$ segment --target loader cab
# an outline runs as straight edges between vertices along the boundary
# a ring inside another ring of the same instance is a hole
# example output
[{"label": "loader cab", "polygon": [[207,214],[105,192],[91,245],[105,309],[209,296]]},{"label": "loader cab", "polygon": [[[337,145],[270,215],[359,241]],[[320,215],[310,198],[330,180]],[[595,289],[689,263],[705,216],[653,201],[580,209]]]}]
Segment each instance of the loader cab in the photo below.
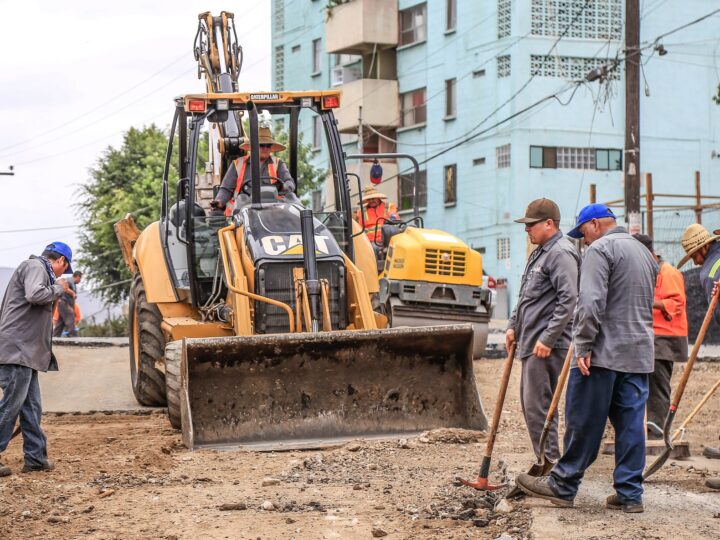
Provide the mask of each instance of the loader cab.
[{"label": "loader cab", "polygon": [[[252,139],[251,110],[264,122],[271,117],[273,125],[283,125],[287,135],[287,149],[283,158],[299,190],[305,179],[299,176],[298,150],[300,122],[316,122],[323,127],[329,155],[327,170],[334,184],[335,201],[329,201],[329,210],[320,209],[313,214],[329,231],[342,252],[353,261],[352,222],[351,205],[341,144],[332,110],[339,105],[339,91],[306,92],[199,94],[177,98],[174,118],[171,128],[164,172],[160,229],[165,256],[179,301],[190,303],[196,308],[219,303],[225,294],[219,250],[218,231],[232,222],[241,223],[243,213],[238,208],[231,217],[211,215],[210,203],[222,179],[234,160],[243,157],[242,143]],[[277,203],[303,203],[293,200],[273,199],[272,189],[264,185],[248,204],[259,208]],[[229,121],[241,127],[239,139],[226,140],[216,126]],[[260,170],[251,170],[251,185]]]}]

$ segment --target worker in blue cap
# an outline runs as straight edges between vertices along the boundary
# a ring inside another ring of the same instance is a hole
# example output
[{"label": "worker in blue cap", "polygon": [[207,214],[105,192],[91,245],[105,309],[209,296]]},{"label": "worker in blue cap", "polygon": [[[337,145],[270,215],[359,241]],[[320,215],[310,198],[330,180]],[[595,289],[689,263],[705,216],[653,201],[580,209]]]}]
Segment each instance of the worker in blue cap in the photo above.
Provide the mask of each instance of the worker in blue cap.
[{"label": "worker in blue cap", "polygon": [[575,228],[567,234],[576,239],[583,238],[587,246],[581,268],[578,299],[573,326],[573,340],[576,361],[569,377],[566,399],[566,429],[564,441],[564,452],[548,476],[536,477],[521,473],[516,483],[526,494],[548,500],[560,507],[572,507],[585,471],[597,458],[608,417],[614,428],[616,436],[615,445],[614,493],[607,498],[606,507],[630,513],[643,512],[643,472],[645,464],[645,440],[644,417],[648,392],[648,375],[654,370],[653,321],[653,302],[658,265],[648,250],[622,227],[618,226],[614,214],[606,205],[592,204],[581,209]]},{"label": "worker in blue cap", "polygon": [[[13,435],[13,431],[18,417],[23,437],[24,465],[21,472],[48,471],[55,467],[47,456],[47,439],[41,427],[42,405],[37,372],[57,371],[58,366],[51,349],[52,341],[52,312],[54,301],[69,290],[67,283],[59,277],[66,273],[72,273],[72,249],[64,242],[53,242],[45,248],[40,256],[32,256],[20,264],[9,281],[0,310],[0,384],[3,394],[0,404],[0,454],[6,449]],[[10,475],[12,471],[0,461],[0,477]]]}]

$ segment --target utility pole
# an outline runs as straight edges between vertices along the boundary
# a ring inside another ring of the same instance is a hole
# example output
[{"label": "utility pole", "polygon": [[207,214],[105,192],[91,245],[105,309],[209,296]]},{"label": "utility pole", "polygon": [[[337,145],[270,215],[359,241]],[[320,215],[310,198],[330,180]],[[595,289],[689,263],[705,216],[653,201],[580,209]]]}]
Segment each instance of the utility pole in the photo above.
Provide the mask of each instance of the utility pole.
[{"label": "utility pole", "polygon": [[640,195],[640,84],[640,64],[641,58],[639,46],[640,31],[639,10],[639,0],[626,0],[625,25],[625,133],[624,160],[624,185],[625,215],[626,225],[630,234],[641,233]]}]

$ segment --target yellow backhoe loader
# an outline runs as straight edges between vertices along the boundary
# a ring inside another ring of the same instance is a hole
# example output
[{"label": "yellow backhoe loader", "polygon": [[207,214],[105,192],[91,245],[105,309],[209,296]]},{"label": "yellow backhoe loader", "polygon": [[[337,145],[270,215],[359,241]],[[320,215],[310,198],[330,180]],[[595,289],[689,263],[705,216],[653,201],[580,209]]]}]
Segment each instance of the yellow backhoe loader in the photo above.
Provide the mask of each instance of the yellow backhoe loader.
[{"label": "yellow backhoe loader", "polygon": [[[224,13],[219,17],[202,14],[195,55],[206,70],[208,92],[177,97],[163,180],[160,220],[138,232],[130,215],[114,226],[127,264],[134,276],[130,294],[130,360],[133,390],[140,404],[167,405],[171,424],[181,429],[186,447],[230,444],[259,449],[296,448],[320,445],[344,438],[386,436],[444,427],[486,429],[487,423],[475,382],[472,363],[473,330],[470,325],[388,328],[386,316],[373,310],[371,300],[380,290],[374,251],[367,237],[354,225],[344,156],[333,113],[341,101],[338,91],[238,93],[236,83],[240,50],[230,42],[232,14]],[[293,193],[285,193],[260,174],[258,135],[260,111],[285,125],[289,133],[288,170],[298,183],[298,124],[317,119],[324,128],[335,201],[332,212],[307,211]],[[208,174],[216,184],[249,139],[250,147],[250,194],[235,193],[236,204],[230,216],[211,215],[203,192]],[[201,138],[210,138],[207,156],[202,149]],[[249,133],[243,133],[243,115],[248,121]]]}]

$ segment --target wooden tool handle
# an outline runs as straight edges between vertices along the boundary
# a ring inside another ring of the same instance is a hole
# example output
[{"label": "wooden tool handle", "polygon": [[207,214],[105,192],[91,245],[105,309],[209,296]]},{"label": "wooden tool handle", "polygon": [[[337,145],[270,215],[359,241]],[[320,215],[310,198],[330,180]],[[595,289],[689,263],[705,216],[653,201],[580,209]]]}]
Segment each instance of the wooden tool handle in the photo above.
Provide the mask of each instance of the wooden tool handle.
[{"label": "wooden tool handle", "polygon": [[670,410],[674,411],[677,407],[682,397],[691,372],[701,346],[715,310],[718,302],[718,294],[720,294],[720,287],[713,296],[698,334],[684,371],[676,389],[673,395]]},{"label": "wooden tool handle", "polygon": [[505,361],[501,380],[496,402],[489,435],[487,443],[484,457],[489,458],[491,457],[498,429],[499,423],[503,408],[507,389],[515,355],[516,345],[515,342],[510,348],[508,355]]},{"label": "wooden tool handle", "polygon": [[674,433],[671,439],[674,441],[692,420],[695,416],[714,393],[720,386],[720,378],[710,389],[703,397],[693,410]]},{"label": "wooden tool handle", "polygon": [[568,349],[568,350],[561,372],[558,378],[557,385],[550,405],[546,417],[546,423],[552,423],[554,417],[557,410],[560,399],[567,380],[573,355],[574,352],[572,342]]}]

